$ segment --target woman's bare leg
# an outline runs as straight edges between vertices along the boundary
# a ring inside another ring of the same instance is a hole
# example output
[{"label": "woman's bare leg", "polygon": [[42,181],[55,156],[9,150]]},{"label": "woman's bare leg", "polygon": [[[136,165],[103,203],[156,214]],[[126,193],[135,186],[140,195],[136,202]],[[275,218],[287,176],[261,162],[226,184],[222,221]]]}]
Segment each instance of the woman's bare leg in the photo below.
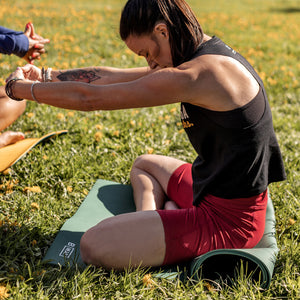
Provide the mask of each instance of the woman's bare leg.
[{"label": "woman's bare leg", "polygon": [[5,92],[5,88],[3,87],[4,86],[0,87],[0,131],[4,130],[6,128],[14,122],[25,110],[26,106],[26,102],[25,100],[21,101],[16,101],[9,98],[7,96]]},{"label": "woman's bare leg", "polygon": [[[137,212],[115,216],[102,221],[87,231],[82,237],[80,244],[81,257],[87,264],[91,264],[109,269],[123,269],[128,267],[149,266],[161,266],[164,260],[166,248],[165,241],[164,228],[160,216],[155,210],[164,206],[169,179],[175,170],[185,162],[173,158],[156,155],[142,155],[136,159],[133,165],[130,176],[133,189]],[[170,203],[170,209],[176,208]]]},{"label": "woman's bare leg", "polygon": [[134,199],[137,211],[162,209],[165,203],[168,184],[170,178],[174,171],[185,162],[174,158],[158,155],[142,155],[136,159],[133,165],[130,176],[132,188],[133,186]]},{"label": "woman's bare leg", "polygon": [[[5,91],[4,87],[0,87],[0,132],[6,128],[14,122],[24,111],[26,107],[26,101],[22,101],[18,102],[7,97]],[[18,132],[8,131],[0,135],[0,148],[5,146],[16,142],[24,138],[24,133]]]},{"label": "woman's bare leg", "polygon": [[167,210],[173,210],[180,209],[180,207],[173,201],[167,201],[165,204],[164,209]]},{"label": "woman's bare leg", "polygon": [[119,270],[130,267],[147,266],[158,266],[162,265],[165,255],[166,248],[165,244],[164,229],[161,219],[158,213],[154,211],[145,211],[123,214],[106,219],[102,221],[87,231],[81,238],[80,246],[81,256],[84,262],[97,266],[101,266],[107,269],[114,269]]}]

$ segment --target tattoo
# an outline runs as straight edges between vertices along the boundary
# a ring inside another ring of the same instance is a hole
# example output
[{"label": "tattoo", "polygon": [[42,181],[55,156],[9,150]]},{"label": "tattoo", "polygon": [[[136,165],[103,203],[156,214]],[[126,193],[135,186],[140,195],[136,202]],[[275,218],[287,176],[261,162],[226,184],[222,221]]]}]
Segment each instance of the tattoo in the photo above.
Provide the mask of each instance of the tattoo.
[{"label": "tattoo", "polygon": [[64,72],[57,76],[57,78],[61,81],[76,81],[81,82],[90,83],[96,80],[101,79],[101,76],[96,75],[97,70],[93,71],[89,71],[78,69],[80,70],[68,71]]}]

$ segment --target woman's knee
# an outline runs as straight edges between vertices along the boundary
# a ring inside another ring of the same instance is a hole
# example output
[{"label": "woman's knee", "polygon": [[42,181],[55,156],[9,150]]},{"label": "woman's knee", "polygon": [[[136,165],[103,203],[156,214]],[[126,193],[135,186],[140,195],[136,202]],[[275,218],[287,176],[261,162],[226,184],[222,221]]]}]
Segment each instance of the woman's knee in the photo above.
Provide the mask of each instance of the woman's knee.
[{"label": "woman's knee", "polygon": [[130,174],[131,180],[132,180],[135,175],[136,175],[138,171],[146,171],[147,169],[147,165],[149,162],[149,157],[152,156],[148,154],[144,154],[136,158],[132,166]]},{"label": "woman's knee", "polygon": [[132,168],[141,168],[141,169],[145,167],[150,160],[150,158],[153,158],[153,155],[148,154],[144,154],[139,156],[135,159],[135,160],[132,166]]},{"label": "woman's knee", "polygon": [[107,234],[105,231],[106,223],[108,223],[104,220],[95,226],[85,232],[82,237],[80,243],[80,252],[82,260],[87,264],[89,264],[100,267],[101,266],[105,268],[111,268],[110,263],[110,257],[113,251],[111,245],[106,238]]},{"label": "woman's knee", "polygon": [[13,100],[8,99],[4,99],[3,102],[0,98],[0,130],[3,130],[17,120],[24,112],[26,108],[26,100],[18,102]]},{"label": "woman's knee", "polygon": [[95,250],[93,238],[92,239],[93,235],[91,232],[91,229],[86,232],[83,235],[80,241],[80,254],[83,261],[87,264],[94,264],[95,266]]}]

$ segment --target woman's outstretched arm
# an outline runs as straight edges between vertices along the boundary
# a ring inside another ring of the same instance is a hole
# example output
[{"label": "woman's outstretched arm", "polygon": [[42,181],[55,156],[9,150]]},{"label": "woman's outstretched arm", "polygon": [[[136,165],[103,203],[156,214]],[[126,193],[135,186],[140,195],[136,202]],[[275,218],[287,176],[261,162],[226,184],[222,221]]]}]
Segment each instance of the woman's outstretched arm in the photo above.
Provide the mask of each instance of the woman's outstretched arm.
[{"label": "woman's outstretched arm", "polygon": [[[42,103],[62,108],[86,111],[99,110],[110,110],[130,108],[145,107],[163,105],[187,100],[193,97],[189,91],[194,92],[190,85],[192,81],[186,72],[173,68],[166,68],[132,81],[102,85],[98,85],[82,82],[66,81],[58,82],[34,83],[25,79],[14,82],[12,88],[13,95],[18,98],[24,98],[30,100],[37,100]],[[21,71],[19,70],[12,74],[11,78],[17,78],[24,79]]]},{"label": "woman's outstretched arm", "polygon": [[89,67],[87,68],[82,68],[66,70],[54,70],[51,72],[52,82],[67,81],[73,81],[89,83],[99,85],[118,83],[132,81],[155,72],[157,70],[152,70],[148,67],[132,68],[124,69],[109,67]]},{"label": "woman's outstretched arm", "polygon": [[[125,69],[102,66],[100,67],[89,67],[73,69],[59,70],[53,70],[50,68],[46,70],[48,80],[52,82],[59,82],[72,81],[88,83],[97,85],[101,85],[117,83],[132,81],[142,77],[153,73],[160,69],[159,67],[152,70],[148,67],[129,68]],[[18,73],[22,72],[25,79],[43,81],[43,76],[42,69],[40,69],[35,66],[29,64],[22,67],[17,68]]]}]

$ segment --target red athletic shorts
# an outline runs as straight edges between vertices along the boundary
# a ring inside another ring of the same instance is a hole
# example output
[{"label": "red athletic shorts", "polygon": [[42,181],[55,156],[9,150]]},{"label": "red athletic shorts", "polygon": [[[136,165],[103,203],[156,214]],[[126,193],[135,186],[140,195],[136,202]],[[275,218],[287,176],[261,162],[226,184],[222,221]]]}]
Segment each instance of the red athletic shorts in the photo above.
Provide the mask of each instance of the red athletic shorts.
[{"label": "red athletic shorts", "polygon": [[181,209],[173,210],[157,210],[163,223],[165,233],[166,253],[163,265],[186,261],[212,250],[224,248],[251,248],[255,246],[263,236],[265,224],[266,209],[268,196],[267,191],[254,197],[233,199],[225,199],[210,195],[205,196],[201,203],[196,207],[192,205],[193,200],[191,164],[184,164],[177,169],[172,175],[168,184],[167,196],[178,205]]}]

